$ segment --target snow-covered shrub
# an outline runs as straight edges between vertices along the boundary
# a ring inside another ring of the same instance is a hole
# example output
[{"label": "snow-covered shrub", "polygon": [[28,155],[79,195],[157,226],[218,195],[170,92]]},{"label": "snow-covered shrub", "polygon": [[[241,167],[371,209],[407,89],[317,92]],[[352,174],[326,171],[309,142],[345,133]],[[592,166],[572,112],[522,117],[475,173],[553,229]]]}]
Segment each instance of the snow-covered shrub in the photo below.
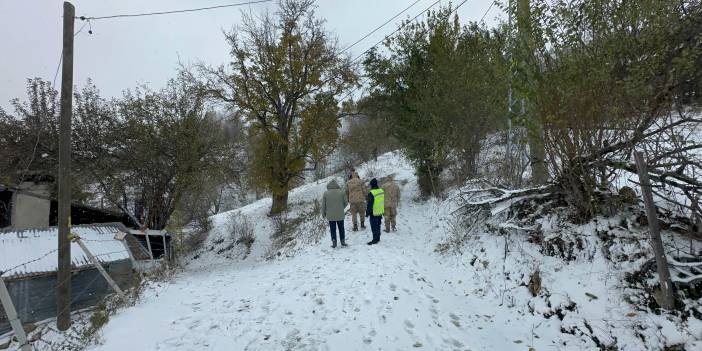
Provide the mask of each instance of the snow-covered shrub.
[{"label": "snow-covered shrub", "polygon": [[194,225],[186,229],[180,230],[176,230],[175,233],[176,240],[174,242],[177,255],[187,255],[198,251],[206,241],[209,234],[209,230],[205,230],[196,225]]},{"label": "snow-covered shrub", "polygon": [[252,246],[255,241],[254,229],[250,222],[248,221],[246,217],[240,215],[236,215],[232,214],[230,218],[229,226],[231,235],[235,239],[235,243],[244,245],[246,248],[247,256],[250,251]]},{"label": "snow-covered shrub", "polygon": [[249,254],[252,246],[255,240],[254,229],[252,225],[247,218],[238,213],[234,212],[229,214],[227,227],[228,229],[227,238],[222,238],[222,243],[226,243],[226,245],[218,250],[218,254],[233,249],[235,245],[244,245],[245,249],[245,257]]},{"label": "snow-covered shrub", "polygon": [[290,207],[289,211],[283,213],[273,218],[273,226],[274,230],[271,236],[272,244],[269,250],[267,257],[271,258],[282,255],[289,256],[298,250],[319,243],[323,235],[326,231],[327,225],[326,219],[321,216],[321,204],[316,198],[311,202],[304,202],[296,204]]}]

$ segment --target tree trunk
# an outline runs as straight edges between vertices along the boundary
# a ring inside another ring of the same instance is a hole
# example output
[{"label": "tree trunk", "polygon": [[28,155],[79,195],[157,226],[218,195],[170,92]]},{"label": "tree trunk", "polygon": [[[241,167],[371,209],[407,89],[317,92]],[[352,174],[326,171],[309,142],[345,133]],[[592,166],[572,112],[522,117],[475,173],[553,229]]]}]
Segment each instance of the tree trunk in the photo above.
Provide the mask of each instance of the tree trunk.
[{"label": "tree trunk", "polygon": [[272,196],[272,204],[271,208],[270,215],[275,215],[281,213],[287,209],[288,197],[288,192],[286,191],[276,194],[274,193]]},{"label": "tree trunk", "polygon": [[278,214],[287,209],[289,187],[290,185],[290,177],[288,165],[288,150],[287,146],[278,144],[273,147],[274,151],[274,163],[271,169],[272,175],[271,189],[272,199],[272,203],[270,215]]},{"label": "tree trunk", "polygon": [[439,177],[442,171],[441,167],[432,166],[430,165],[431,161],[425,161],[423,166],[417,168],[416,171],[420,192],[423,197],[428,198],[432,196],[439,196],[441,192],[441,185],[439,181]]},{"label": "tree trunk", "polygon": [[517,23],[519,39],[519,53],[518,57],[526,67],[527,72],[524,72],[527,78],[521,81],[521,89],[522,93],[521,110],[522,116],[528,117],[527,128],[527,136],[529,148],[529,155],[532,174],[532,182],[535,184],[545,184],[548,180],[548,173],[545,164],[545,154],[543,138],[543,127],[539,118],[530,113],[527,113],[528,95],[524,95],[526,91],[530,90],[529,86],[533,85],[532,74],[538,70],[538,66],[533,57],[533,38],[532,19],[530,5],[530,0],[517,0]]},{"label": "tree trunk", "polygon": [[532,126],[528,132],[529,154],[532,176],[532,182],[535,184],[545,184],[548,180],[548,172],[545,163],[545,151],[543,139],[543,131],[539,121],[534,118],[534,126]]}]

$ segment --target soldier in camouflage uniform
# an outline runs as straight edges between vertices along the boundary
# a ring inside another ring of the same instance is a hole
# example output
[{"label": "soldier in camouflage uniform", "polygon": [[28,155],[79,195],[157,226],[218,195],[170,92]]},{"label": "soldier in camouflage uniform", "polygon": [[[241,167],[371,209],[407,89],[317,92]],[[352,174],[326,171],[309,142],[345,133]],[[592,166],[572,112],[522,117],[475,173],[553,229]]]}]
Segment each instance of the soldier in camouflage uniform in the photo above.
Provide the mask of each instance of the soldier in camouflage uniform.
[{"label": "soldier in camouflage uniform", "polygon": [[399,206],[400,198],[400,190],[399,186],[395,183],[393,174],[386,177],[385,182],[381,186],[384,191],[385,219],[385,232],[389,232],[391,229],[396,232],[396,225],[397,207]]},{"label": "soldier in camouflage uniform", "polygon": [[349,200],[353,227],[353,231],[358,231],[358,221],[357,217],[360,217],[360,224],[362,229],[365,229],[366,194],[367,194],[368,190],[366,186],[355,171],[353,171],[350,179],[346,185],[346,193]]}]

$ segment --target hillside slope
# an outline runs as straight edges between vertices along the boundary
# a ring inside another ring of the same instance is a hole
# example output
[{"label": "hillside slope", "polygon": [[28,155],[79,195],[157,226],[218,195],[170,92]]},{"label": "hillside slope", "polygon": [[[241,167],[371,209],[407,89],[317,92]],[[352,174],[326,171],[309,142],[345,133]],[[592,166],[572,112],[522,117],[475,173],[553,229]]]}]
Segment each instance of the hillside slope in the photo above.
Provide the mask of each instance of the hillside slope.
[{"label": "hillside slope", "polygon": [[[461,254],[442,255],[435,252],[436,245],[452,234],[452,201],[417,201],[417,185],[410,165],[398,154],[389,154],[361,168],[361,175],[395,173],[403,194],[398,220],[398,233],[383,233],[380,245],[366,246],[371,231],[347,232],[349,248],[331,249],[324,221],[310,217],[300,223],[295,237],[274,248],[275,220],[266,216],[270,200],[262,200],[233,212],[237,218],[245,217],[253,227],[255,240],[249,252],[228,237],[230,213],[215,216],[215,227],[203,249],[170,283],[149,289],[140,303],[115,315],[102,331],[102,343],[92,348],[96,350],[401,350],[496,350],[595,349],[615,345],[621,350],[660,349],[674,344],[691,349],[701,347],[702,323],[692,318],[686,321],[637,310],[624,300],[623,272],[596,252],[566,262],[558,257],[541,256],[536,246],[518,238],[478,235],[468,240]],[[291,193],[292,217],[308,212],[325,188],[328,179],[297,188]],[[527,288],[529,276],[535,269],[540,269],[544,293],[533,298]],[[595,230],[591,225],[564,229],[576,232]]]}]

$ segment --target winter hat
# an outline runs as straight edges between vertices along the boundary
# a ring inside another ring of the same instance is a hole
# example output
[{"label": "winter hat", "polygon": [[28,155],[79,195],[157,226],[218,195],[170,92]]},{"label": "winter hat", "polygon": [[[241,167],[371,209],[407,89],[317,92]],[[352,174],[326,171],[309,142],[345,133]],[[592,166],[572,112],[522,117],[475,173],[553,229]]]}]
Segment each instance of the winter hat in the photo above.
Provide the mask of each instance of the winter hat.
[{"label": "winter hat", "polygon": [[376,178],[373,178],[370,182],[370,187],[373,189],[377,189],[378,187],[378,182]]}]

